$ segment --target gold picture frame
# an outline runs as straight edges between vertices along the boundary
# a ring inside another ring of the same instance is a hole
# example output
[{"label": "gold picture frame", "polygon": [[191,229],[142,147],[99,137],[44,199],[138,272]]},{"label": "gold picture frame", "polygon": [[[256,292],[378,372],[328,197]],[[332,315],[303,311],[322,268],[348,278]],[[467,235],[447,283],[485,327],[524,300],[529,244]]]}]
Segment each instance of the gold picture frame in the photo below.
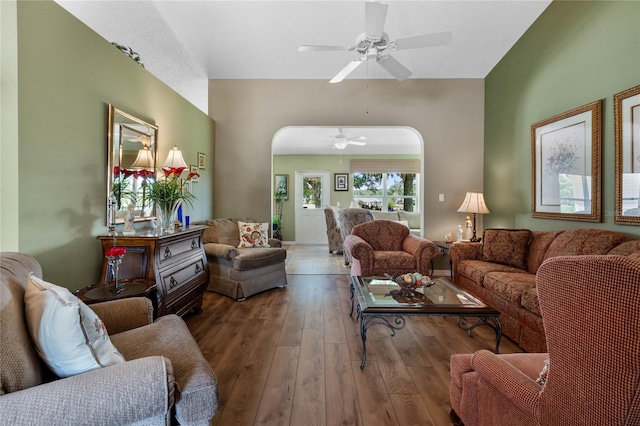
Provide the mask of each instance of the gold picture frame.
[{"label": "gold picture frame", "polygon": [[606,210],[605,214],[613,214],[615,223],[626,225],[640,225],[640,84],[614,95],[615,158],[615,208],[613,212]]},{"label": "gold picture frame", "polygon": [[532,217],[590,222],[601,222],[601,155],[602,133],[602,113],[603,101],[599,100],[532,124],[531,129],[532,155]]}]

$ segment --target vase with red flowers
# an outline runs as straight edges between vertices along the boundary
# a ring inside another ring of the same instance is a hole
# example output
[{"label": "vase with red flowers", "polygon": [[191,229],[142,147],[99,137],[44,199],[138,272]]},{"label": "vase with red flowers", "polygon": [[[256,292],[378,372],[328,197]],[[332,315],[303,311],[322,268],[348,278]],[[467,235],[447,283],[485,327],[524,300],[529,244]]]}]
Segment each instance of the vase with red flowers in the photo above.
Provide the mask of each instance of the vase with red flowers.
[{"label": "vase with red flowers", "polygon": [[174,229],[174,216],[179,206],[183,203],[191,207],[196,198],[187,188],[187,183],[193,179],[199,177],[199,173],[190,172],[184,180],[180,176],[185,169],[183,166],[177,168],[162,168],[164,176],[151,183],[149,187],[149,193],[148,198],[155,206],[163,232],[172,232]]},{"label": "vase with red flowers", "polygon": [[106,249],[105,254],[114,282],[114,287],[113,291],[117,294],[121,293],[125,287],[118,282],[118,274],[119,266],[122,262],[122,259],[126,252],[126,247],[120,247],[114,246]]}]

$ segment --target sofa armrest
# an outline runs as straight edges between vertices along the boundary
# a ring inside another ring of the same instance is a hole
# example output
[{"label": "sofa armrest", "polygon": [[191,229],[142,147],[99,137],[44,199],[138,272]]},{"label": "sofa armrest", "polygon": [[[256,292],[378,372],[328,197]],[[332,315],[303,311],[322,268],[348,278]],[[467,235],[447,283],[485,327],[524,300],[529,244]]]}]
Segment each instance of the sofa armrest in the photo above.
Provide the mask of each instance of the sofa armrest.
[{"label": "sofa armrest", "polygon": [[360,237],[352,234],[347,236],[344,242],[344,246],[346,250],[348,250],[352,257],[359,260],[362,263],[368,261],[370,265],[373,265],[373,250],[372,246]]},{"label": "sofa armrest", "polygon": [[153,307],[151,301],[144,297],[133,297],[124,299],[102,302],[89,305],[89,306],[103,322],[109,334],[116,334],[128,330],[153,323]]},{"label": "sofa armrest", "polygon": [[231,260],[238,255],[238,251],[236,247],[230,245],[215,243],[205,243],[203,245],[205,253],[207,257],[222,258],[229,260]]},{"label": "sofa armrest", "polygon": [[438,252],[437,246],[429,240],[409,234],[403,241],[403,251],[404,251],[412,255],[416,260],[417,271],[423,274],[428,274],[431,269],[431,261],[433,257],[435,257]]},{"label": "sofa armrest", "polygon": [[47,383],[0,396],[0,424],[6,425],[45,424],[81,424],[104,425],[129,424],[153,417],[162,416],[168,417],[174,402],[174,382],[172,365],[168,359],[160,356],[153,356],[130,361]]},{"label": "sofa armrest", "polygon": [[272,247],[281,248],[282,246],[282,241],[278,239],[273,238],[269,238],[268,241],[269,246]]},{"label": "sofa armrest", "polygon": [[487,350],[479,350],[473,356],[471,362],[473,369],[480,375],[480,379],[486,381],[499,391],[504,398],[524,412],[530,414],[535,417],[538,409],[538,401],[542,387],[528,376],[503,359],[499,356]]},{"label": "sofa armrest", "polygon": [[451,260],[454,264],[460,260],[476,260],[481,258],[482,254],[482,243],[460,242],[456,242],[451,244],[449,251],[449,255]]}]

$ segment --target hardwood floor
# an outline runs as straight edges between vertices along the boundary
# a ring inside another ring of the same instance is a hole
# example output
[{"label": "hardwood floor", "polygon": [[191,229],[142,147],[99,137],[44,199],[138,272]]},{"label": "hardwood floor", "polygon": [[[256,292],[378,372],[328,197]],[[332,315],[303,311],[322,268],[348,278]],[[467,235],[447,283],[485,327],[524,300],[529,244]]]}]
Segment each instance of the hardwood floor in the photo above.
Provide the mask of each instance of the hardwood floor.
[{"label": "hardwood floor", "polygon": [[[457,352],[470,353],[480,349],[494,350],[494,331],[486,327],[479,327],[472,338],[456,326],[455,317],[406,317],[406,328],[391,337],[386,327],[374,326],[367,333],[367,361],[364,370],[360,370],[362,347],[357,323],[349,315],[349,275],[288,275],[288,288],[268,291],[238,302],[214,293],[206,292],[202,313],[184,318],[217,376],[220,406],[211,424],[224,426],[231,425],[445,425],[449,424],[449,356]],[[522,352],[517,346],[504,337],[500,347],[501,353]]]}]

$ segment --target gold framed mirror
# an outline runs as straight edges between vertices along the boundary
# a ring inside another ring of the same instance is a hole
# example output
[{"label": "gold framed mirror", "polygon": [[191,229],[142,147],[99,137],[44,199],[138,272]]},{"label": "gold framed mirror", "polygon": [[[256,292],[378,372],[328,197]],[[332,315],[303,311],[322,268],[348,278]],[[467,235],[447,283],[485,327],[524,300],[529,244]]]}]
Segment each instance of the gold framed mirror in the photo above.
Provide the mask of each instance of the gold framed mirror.
[{"label": "gold framed mirror", "polygon": [[615,141],[615,203],[614,220],[617,224],[640,225],[640,85],[614,95]]},{"label": "gold framed mirror", "polygon": [[113,194],[116,201],[116,223],[123,223],[125,212],[129,209],[129,205],[133,205],[134,221],[148,221],[154,219],[153,212],[153,207],[146,198],[148,185],[151,179],[155,177],[158,127],[121,110],[109,104],[108,158],[107,179],[107,197]]}]

